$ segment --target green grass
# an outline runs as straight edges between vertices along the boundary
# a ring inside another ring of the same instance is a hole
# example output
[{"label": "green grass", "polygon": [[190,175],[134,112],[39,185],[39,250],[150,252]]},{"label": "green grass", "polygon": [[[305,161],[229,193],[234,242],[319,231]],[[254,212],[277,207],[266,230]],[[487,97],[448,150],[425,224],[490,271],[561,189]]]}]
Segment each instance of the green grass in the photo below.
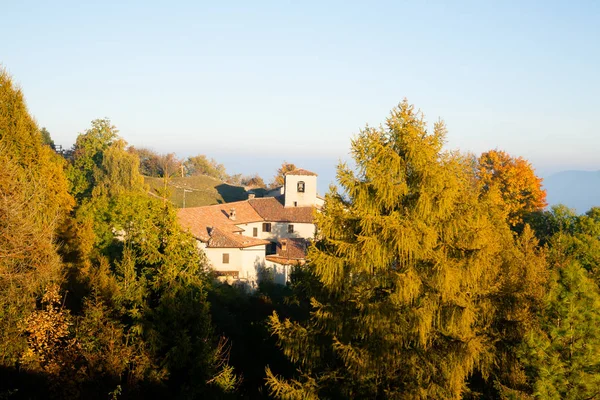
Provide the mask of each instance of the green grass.
[{"label": "green grass", "polygon": [[[168,184],[169,192],[169,199],[176,207],[181,208],[183,205],[183,199],[184,189],[186,190],[185,197],[185,207],[196,207],[243,200],[248,198],[247,193],[243,187],[225,183],[217,179],[206,176],[195,176],[191,177],[178,177],[170,179]],[[158,195],[164,186],[163,178],[144,177],[145,182],[150,188],[150,192],[154,195]]]}]

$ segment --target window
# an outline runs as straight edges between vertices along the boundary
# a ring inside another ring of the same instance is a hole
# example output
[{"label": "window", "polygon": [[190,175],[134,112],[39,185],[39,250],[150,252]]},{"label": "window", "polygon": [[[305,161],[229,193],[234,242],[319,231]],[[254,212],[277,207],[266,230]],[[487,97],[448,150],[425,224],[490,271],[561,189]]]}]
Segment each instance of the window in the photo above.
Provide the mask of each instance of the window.
[{"label": "window", "polygon": [[224,264],[228,264],[229,262],[229,253],[225,253],[223,254],[222,263]]},{"label": "window", "polygon": [[263,223],[262,227],[262,231],[265,232],[271,232],[271,223]]},{"label": "window", "polygon": [[266,246],[266,255],[269,255],[276,254],[277,250],[277,244],[276,242],[272,242]]},{"label": "window", "polygon": [[297,191],[302,193],[305,192],[305,182],[303,181],[299,181],[297,184]]},{"label": "window", "polygon": [[258,229],[259,228],[255,227],[253,229],[253,237],[257,237],[258,235]]},{"label": "window", "polygon": [[294,203],[294,207],[297,207],[297,201],[294,201],[293,205]]},{"label": "window", "polygon": [[289,224],[288,227],[288,233],[294,233],[294,226],[293,224]]}]

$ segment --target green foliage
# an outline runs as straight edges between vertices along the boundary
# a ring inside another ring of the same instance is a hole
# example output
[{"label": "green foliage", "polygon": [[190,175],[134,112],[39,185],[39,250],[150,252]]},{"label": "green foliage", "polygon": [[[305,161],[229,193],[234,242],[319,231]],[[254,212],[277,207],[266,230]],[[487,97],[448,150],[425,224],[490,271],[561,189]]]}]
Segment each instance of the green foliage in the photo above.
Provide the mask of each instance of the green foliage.
[{"label": "green foliage", "polygon": [[288,316],[294,315],[297,319],[299,308],[291,300],[293,293],[290,288],[272,283],[261,282],[259,289],[255,292],[249,293],[241,287],[233,287],[227,284],[217,284],[212,287],[208,297],[211,307],[211,314],[215,332],[227,338],[230,343],[228,364],[240,375],[236,388],[237,397],[250,398],[269,398],[265,380],[265,369],[267,365],[277,373],[292,377],[294,369],[292,365],[278,349],[268,325],[269,316],[276,310],[279,315]]},{"label": "green foliage", "polygon": [[92,189],[96,186],[97,170],[102,164],[104,153],[112,144],[117,138],[118,129],[112,125],[108,119],[97,119],[92,122],[92,127],[82,134],[78,136],[73,149],[73,166],[70,172],[70,178],[72,187],[71,192],[80,202],[84,198],[90,197]]},{"label": "green foliage", "polygon": [[223,181],[227,180],[229,176],[227,174],[224,165],[219,163],[213,159],[208,159],[208,157],[204,155],[190,156],[184,163],[185,168],[188,176],[206,175]]},{"label": "green foliage", "polygon": [[597,286],[588,276],[587,272],[576,262],[570,262],[556,271],[556,278],[546,300],[546,306],[541,313],[541,327],[529,334],[520,354],[528,369],[534,386],[534,397],[544,399],[588,399],[596,397],[600,391],[600,336],[598,331],[600,324],[600,294]]},{"label": "green foliage", "polygon": [[54,149],[55,145],[53,140],[52,139],[49,131],[44,127],[43,126],[40,130],[40,133],[42,137],[42,140],[43,144],[47,145]]},{"label": "green foliage", "polygon": [[[244,200],[248,197],[246,190],[242,187],[231,184],[227,184],[214,178],[202,175],[180,178],[182,177],[172,177],[168,182],[169,195],[168,200],[177,207],[183,207],[184,191],[185,189],[185,207],[194,207],[217,204],[225,202]],[[158,196],[164,188],[164,182],[162,178],[145,177],[144,181],[150,188],[153,197]]]}]

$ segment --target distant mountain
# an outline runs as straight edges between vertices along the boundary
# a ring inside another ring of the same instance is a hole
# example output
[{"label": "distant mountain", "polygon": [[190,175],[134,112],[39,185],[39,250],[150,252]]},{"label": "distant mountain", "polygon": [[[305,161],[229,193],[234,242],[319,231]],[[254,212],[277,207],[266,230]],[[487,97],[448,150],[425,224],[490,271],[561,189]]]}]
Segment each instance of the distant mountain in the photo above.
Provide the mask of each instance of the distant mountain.
[{"label": "distant mountain", "polygon": [[579,213],[584,213],[594,206],[600,206],[600,171],[563,171],[550,176],[544,179],[543,185],[547,192],[547,201],[550,206],[555,205],[560,203],[574,209]]}]

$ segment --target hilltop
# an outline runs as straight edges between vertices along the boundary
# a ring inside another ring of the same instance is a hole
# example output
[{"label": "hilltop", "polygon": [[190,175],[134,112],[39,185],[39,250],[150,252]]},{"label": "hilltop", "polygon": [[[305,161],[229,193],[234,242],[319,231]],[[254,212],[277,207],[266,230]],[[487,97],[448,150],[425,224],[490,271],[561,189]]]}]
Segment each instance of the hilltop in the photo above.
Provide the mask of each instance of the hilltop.
[{"label": "hilltop", "polygon": [[[234,185],[226,183],[220,180],[209,176],[199,175],[200,176],[180,177],[170,178],[168,184],[170,191],[169,199],[177,208],[182,208],[184,200],[184,190],[186,190],[185,195],[185,207],[194,207],[224,203],[242,200],[246,200],[248,196],[246,189],[242,186]],[[162,189],[163,185],[163,178],[144,176],[144,180],[150,189],[150,193],[156,195],[158,191]],[[259,198],[265,191],[265,189],[254,189]]]}]

